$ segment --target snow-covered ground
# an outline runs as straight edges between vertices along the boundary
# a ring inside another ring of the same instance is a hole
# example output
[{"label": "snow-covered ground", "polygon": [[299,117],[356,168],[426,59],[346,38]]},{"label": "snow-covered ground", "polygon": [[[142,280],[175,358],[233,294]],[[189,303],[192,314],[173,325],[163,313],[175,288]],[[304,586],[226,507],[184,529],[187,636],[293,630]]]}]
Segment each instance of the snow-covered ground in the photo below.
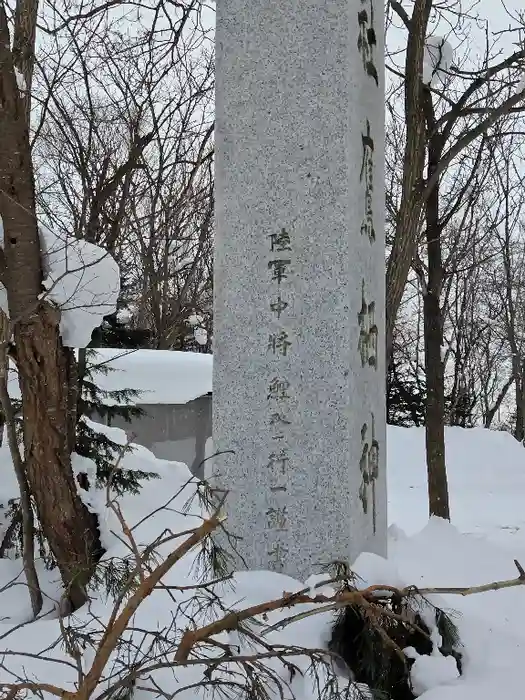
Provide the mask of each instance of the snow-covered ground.
[{"label": "snow-covered ground", "polygon": [[[522,504],[525,494],[525,449],[506,432],[475,428],[467,430],[457,427],[447,427],[446,432],[446,458],[452,520],[461,532],[486,537],[493,542],[513,550],[518,549],[525,553],[525,509]],[[427,521],[427,486],[423,428],[406,429],[388,426],[388,458],[389,522],[399,524],[410,536],[424,527]]]},{"label": "snow-covered ground", "polygon": [[[516,577],[515,558],[525,564],[525,528],[522,496],[525,492],[525,451],[507,434],[478,430],[448,429],[447,450],[450,478],[453,524],[426,519],[426,488],[422,430],[393,428],[389,430],[388,460],[391,521],[388,562],[368,553],[361,556],[353,568],[368,583],[412,584],[435,587],[473,586]],[[414,666],[414,683],[426,700],[491,700],[499,695],[522,696],[522,664],[525,650],[525,586],[467,596],[440,596],[439,604],[460,612],[457,622],[465,647],[464,676],[457,680],[455,666],[441,656],[421,657]],[[29,603],[23,586],[8,585],[19,573],[19,562],[0,560],[0,600],[0,682],[15,682],[17,676],[73,689],[77,676],[75,664],[56,640],[60,637],[58,620],[51,617],[13,629],[29,617]],[[145,483],[140,497],[124,496],[120,505],[129,524],[141,523],[134,532],[138,545],[146,545],[167,528],[172,532],[186,530],[199,521],[200,509],[196,501],[187,509],[187,502],[196,487],[184,465],[157,460],[145,449],[140,447],[134,455],[124,458],[124,467],[157,472],[162,478]],[[241,608],[301,589],[304,583],[266,572],[247,572],[236,576],[234,588],[224,584],[219,591],[224,605]],[[144,633],[167,628],[176,605],[189,596],[187,592],[163,589],[149,595],[134,618],[134,630],[124,636],[144,645]],[[326,643],[330,628],[330,613],[307,617],[281,631],[271,633],[266,641],[321,647]],[[156,670],[142,686],[157,684],[167,693],[177,692],[183,699],[200,697],[192,684],[202,678],[202,666]],[[98,593],[90,606],[75,613],[74,622],[85,632],[99,630],[111,611],[107,600]],[[115,514],[106,510],[102,525],[103,540],[109,551],[107,557],[130,554]],[[179,587],[192,580],[191,566],[195,563],[193,554],[179,562],[166,577],[165,583]],[[301,700],[320,697],[311,677],[295,675],[290,690]],[[5,451],[0,450],[1,469],[0,502],[16,492]],[[55,572],[45,572],[40,566],[48,611],[59,595]],[[290,614],[290,610],[270,613],[261,623],[267,626]],[[224,635],[219,641],[238,645],[246,652],[242,641],[232,633]],[[82,652],[82,667],[88,669],[94,653],[89,647]],[[90,505],[100,511],[104,494],[92,495]],[[274,659],[271,666],[289,683],[289,674]],[[136,689],[134,700],[155,697],[150,691]],[[175,546],[172,542],[159,548],[164,556]],[[47,660],[32,658],[45,648]],[[123,432],[107,429],[125,442]],[[168,510],[157,510],[173,496]],[[178,625],[188,623],[179,615]],[[309,608],[301,605],[295,612]]]},{"label": "snow-covered ground", "polygon": [[[517,572],[513,559],[525,563],[525,514],[523,503],[525,492],[525,449],[507,433],[478,428],[467,430],[455,427],[446,429],[446,455],[450,494],[452,525],[437,519],[428,522],[426,472],[424,453],[424,429],[388,427],[388,470],[390,534],[389,543],[389,560],[395,564],[402,579],[419,586],[456,587],[481,585],[500,580],[516,578]],[[501,693],[509,697],[521,693],[520,678],[525,649],[525,586],[468,596],[443,596],[447,605],[463,613],[457,621],[466,649],[465,673],[461,680],[429,690],[424,694],[425,700],[492,700]]]}]

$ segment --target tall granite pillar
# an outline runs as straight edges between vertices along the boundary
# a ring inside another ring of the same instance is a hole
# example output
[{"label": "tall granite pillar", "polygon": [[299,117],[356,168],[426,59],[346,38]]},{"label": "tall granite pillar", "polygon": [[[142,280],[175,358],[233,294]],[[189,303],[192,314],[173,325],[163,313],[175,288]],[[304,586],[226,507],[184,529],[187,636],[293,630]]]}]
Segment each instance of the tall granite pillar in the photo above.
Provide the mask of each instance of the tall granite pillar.
[{"label": "tall granite pillar", "polygon": [[384,176],[383,3],[378,0],[217,0],[216,189],[213,433],[215,451],[234,451],[214,458],[216,484],[230,492],[227,502],[228,529],[241,538],[237,547],[249,568],[265,568],[305,578],[320,565],[335,560],[351,561],[362,551],[386,552],[384,305]]}]

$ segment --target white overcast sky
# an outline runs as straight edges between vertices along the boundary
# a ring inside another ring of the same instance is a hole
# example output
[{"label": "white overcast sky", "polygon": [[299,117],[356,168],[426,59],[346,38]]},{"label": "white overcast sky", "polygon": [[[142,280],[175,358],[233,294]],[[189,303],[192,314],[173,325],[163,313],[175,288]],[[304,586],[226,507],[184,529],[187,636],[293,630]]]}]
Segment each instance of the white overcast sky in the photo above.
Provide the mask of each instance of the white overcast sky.
[{"label": "white overcast sky", "polygon": [[507,0],[503,3],[499,0],[480,0],[477,10],[481,16],[486,18],[492,26],[494,31],[500,31],[509,27],[510,20],[504,8],[515,15],[520,11],[525,12],[525,3],[521,0]]},{"label": "white overcast sky", "polygon": [[[518,19],[513,20],[510,14],[516,17],[520,11],[524,14],[525,8],[525,0],[460,0],[464,9],[472,8],[472,13],[479,17],[479,24],[469,20],[465,22],[463,37],[451,33],[450,26],[445,23],[429,27],[429,33],[446,38],[454,50],[455,58],[465,70],[475,70],[480,68],[480,59],[484,54],[486,42],[485,29],[488,28],[489,42],[498,41],[497,50],[500,54],[500,59],[519,48],[512,44],[518,41],[517,32],[498,34],[510,28],[515,28],[519,26]],[[396,27],[389,28],[388,41],[388,51],[397,51],[404,48],[406,44],[406,31],[403,27],[401,21],[396,16],[395,23]],[[412,0],[401,0],[404,8],[411,14],[413,4]],[[404,57],[397,56],[395,62],[400,67],[404,62]],[[492,62],[498,58],[494,55]],[[449,19],[453,21],[453,15]]]}]

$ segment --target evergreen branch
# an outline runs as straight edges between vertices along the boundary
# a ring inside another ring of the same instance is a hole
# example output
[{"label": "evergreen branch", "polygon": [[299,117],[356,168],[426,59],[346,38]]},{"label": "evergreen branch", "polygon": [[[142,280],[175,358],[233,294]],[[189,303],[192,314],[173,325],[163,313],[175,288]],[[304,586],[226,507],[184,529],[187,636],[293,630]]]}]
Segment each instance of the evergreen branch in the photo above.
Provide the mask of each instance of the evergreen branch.
[{"label": "evergreen branch", "polygon": [[129,541],[135,560],[137,570],[141,583],[144,583],[145,579],[143,563],[137,543],[117,501],[111,497],[111,486],[113,477],[120,469],[121,462],[125,455],[126,451],[132,439],[128,438],[127,442],[122,448],[113,469],[107,482],[106,493],[106,506],[116,515],[124,535]]},{"label": "evergreen branch", "polygon": [[221,523],[222,519],[220,515],[223,503],[212,516],[204,522],[141,583],[120,614],[113,619],[106,629],[98,646],[93,663],[82,684],[76,693],[65,692],[63,697],[67,700],[88,700],[96,687],[119,639],[126,629],[132,617],[145,598],[150,595],[152,591],[170,569],[191,550],[210,535]]},{"label": "evergreen branch", "polygon": [[[218,620],[195,630],[186,630],[174,658],[175,662],[181,663],[188,659],[192,649],[209,638],[221,633],[236,630],[245,620],[275,611],[293,607],[299,604],[324,603],[343,607],[354,605],[364,608],[367,613],[371,613],[371,605],[374,609],[373,614],[382,614],[388,617],[391,612],[386,613],[384,606],[373,606],[378,600],[378,592],[390,593],[390,597],[396,595],[400,600],[418,594],[422,596],[428,594],[458,594],[463,596],[525,585],[525,572],[517,560],[514,560],[520,575],[515,579],[499,581],[479,586],[464,588],[434,588],[418,589],[412,586],[401,589],[386,585],[373,585],[361,590],[353,589],[340,591],[331,596],[322,594],[310,595],[310,587],[293,594],[284,592],[282,597],[237,611],[229,612]],[[320,582],[315,588],[325,586],[328,582]],[[378,632],[382,635],[384,631],[378,627]],[[409,625],[409,620],[402,620]]]},{"label": "evergreen branch", "polygon": [[[345,603],[336,602],[306,611],[293,616],[288,617],[276,623],[270,627],[265,628],[260,636],[266,636],[272,632],[278,631],[294,623],[312,616],[323,613],[340,609],[345,606]],[[429,639],[430,637],[417,623],[405,616],[394,612],[388,609],[383,607],[380,613],[384,616],[402,623],[406,625],[420,634]]]}]

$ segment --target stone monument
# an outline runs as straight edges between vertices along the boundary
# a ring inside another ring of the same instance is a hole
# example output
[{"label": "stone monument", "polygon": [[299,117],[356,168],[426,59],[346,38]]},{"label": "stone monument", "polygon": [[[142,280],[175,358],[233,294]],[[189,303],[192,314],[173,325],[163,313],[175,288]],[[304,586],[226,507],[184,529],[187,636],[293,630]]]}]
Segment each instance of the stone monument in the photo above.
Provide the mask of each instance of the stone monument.
[{"label": "stone monument", "polygon": [[303,578],[333,560],[350,562],[362,551],[386,552],[384,305],[384,174],[383,3],[378,0],[221,0],[217,3],[216,174],[216,205],[213,412],[214,450],[232,452],[214,457],[215,483],[229,491],[227,502],[228,529],[240,538],[238,550],[248,568],[269,569]]}]

